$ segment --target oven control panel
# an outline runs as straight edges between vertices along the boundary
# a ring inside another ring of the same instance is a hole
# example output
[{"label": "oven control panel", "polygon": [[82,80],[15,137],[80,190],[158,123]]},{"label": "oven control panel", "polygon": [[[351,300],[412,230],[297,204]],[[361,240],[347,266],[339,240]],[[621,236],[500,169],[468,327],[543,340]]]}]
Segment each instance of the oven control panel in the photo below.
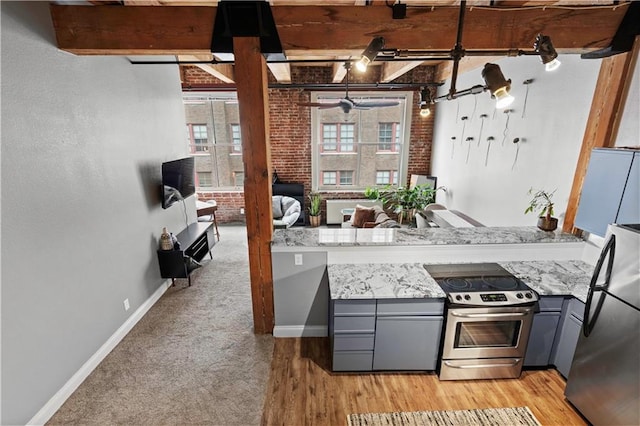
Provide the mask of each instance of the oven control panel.
[{"label": "oven control panel", "polygon": [[486,306],[497,306],[516,305],[531,304],[537,301],[539,296],[534,292],[527,289],[522,291],[494,292],[452,292],[448,293],[449,302],[459,305]]}]

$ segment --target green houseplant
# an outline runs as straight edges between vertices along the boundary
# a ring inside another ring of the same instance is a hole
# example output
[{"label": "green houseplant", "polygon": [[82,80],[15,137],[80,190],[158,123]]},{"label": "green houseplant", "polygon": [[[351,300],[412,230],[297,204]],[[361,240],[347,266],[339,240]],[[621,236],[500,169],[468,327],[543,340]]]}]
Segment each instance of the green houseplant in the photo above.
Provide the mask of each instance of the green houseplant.
[{"label": "green houseplant", "polygon": [[309,213],[310,225],[313,227],[318,227],[321,222],[321,207],[322,197],[320,193],[316,192],[311,192],[308,197],[309,199]]},{"label": "green houseplant", "polygon": [[557,218],[553,217],[554,211],[554,204],[551,200],[556,190],[550,192],[542,189],[536,190],[532,188],[527,192],[532,197],[525,211],[525,214],[533,212],[538,212],[539,219],[537,225],[541,229],[547,231],[552,231],[556,229],[558,221]]},{"label": "green houseplant", "polygon": [[380,188],[374,187],[365,189],[365,196],[370,199],[382,200],[383,206],[390,209],[398,215],[399,222],[402,223],[403,219],[412,220],[416,210],[424,209],[426,205],[435,202],[435,196],[437,191],[444,187],[433,188],[426,184],[418,185],[412,188],[401,186],[386,185]]}]

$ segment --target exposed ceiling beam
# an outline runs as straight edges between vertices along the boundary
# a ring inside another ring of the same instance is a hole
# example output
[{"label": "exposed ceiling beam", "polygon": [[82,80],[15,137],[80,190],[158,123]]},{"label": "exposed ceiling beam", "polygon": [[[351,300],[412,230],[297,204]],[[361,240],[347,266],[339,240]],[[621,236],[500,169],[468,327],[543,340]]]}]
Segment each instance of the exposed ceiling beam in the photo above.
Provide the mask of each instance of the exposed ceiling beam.
[{"label": "exposed ceiling beam", "polygon": [[332,83],[338,83],[342,82],[346,74],[347,70],[344,63],[340,62],[337,62],[333,64],[333,74]]},{"label": "exposed ceiling beam", "polygon": [[[489,62],[493,62],[501,59],[501,57],[491,56],[468,56],[462,58],[459,62],[458,74],[463,74],[467,72],[478,68]],[[436,69],[434,80],[438,82],[444,81],[450,78],[452,74],[453,64],[453,60],[447,60],[439,64]]]},{"label": "exposed ceiling beam", "polygon": [[393,62],[385,62],[382,67],[381,78],[381,82],[390,82],[414,68],[422,64],[418,61],[395,61]]},{"label": "exposed ceiling beam", "polygon": [[[51,11],[59,49],[77,54],[124,55],[147,54],[209,54],[216,8],[191,6],[176,7],[112,6],[77,6],[52,4]],[[271,7],[282,44],[286,52],[296,51],[343,49],[361,51],[373,36],[384,36],[388,48],[450,51],[455,43],[459,7],[412,8],[405,19],[393,20],[388,7],[328,6],[300,6],[296,7]],[[537,34],[541,32],[552,36],[555,48],[565,53],[580,53],[607,47],[628,7],[622,4],[616,8],[555,8],[513,9],[471,8],[467,10],[464,27],[463,44],[465,49],[530,49]]]},{"label": "exposed ceiling beam", "polygon": [[279,83],[291,83],[291,71],[289,63],[268,63],[267,65],[269,69]]},{"label": "exposed ceiling beam", "polygon": [[[195,66],[212,75],[225,83],[234,83],[234,75],[233,66],[230,64],[192,64]],[[191,61],[208,61],[212,59],[211,54],[207,55],[178,55],[178,61],[182,61],[186,62]]]}]

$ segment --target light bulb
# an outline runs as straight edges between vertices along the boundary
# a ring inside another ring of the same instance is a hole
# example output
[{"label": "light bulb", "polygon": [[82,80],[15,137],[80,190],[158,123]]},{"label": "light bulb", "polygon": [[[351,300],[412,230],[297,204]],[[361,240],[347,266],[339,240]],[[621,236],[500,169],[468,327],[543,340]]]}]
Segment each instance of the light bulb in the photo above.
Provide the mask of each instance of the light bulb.
[{"label": "light bulb", "polygon": [[361,72],[365,72],[370,61],[366,56],[362,56],[362,58],[358,61],[357,61],[355,65],[357,70]]},{"label": "light bulb", "polygon": [[429,116],[431,112],[429,107],[423,108],[421,106],[420,115],[422,117],[427,117]]},{"label": "light bulb", "polygon": [[545,64],[545,71],[547,71],[547,72],[555,70],[560,67],[561,63],[557,58],[555,59],[552,60],[552,61]]},{"label": "light bulb", "polygon": [[512,104],[515,98],[509,94],[506,87],[501,87],[495,91],[494,95],[496,99],[496,108],[501,109],[505,108]]}]

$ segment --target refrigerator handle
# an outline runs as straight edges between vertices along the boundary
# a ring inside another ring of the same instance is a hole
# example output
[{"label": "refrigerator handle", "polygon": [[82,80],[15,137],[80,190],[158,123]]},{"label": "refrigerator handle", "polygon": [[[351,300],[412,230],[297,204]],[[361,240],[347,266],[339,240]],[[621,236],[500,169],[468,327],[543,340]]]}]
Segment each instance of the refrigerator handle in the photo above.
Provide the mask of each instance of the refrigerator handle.
[{"label": "refrigerator handle", "polygon": [[[607,289],[610,282],[612,268],[615,255],[615,249],[616,243],[615,234],[612,233],[601,253],[594,270],[590,283],[585,306],[584,319],[583,321],[582,332],[585,337],[589,336],[595,325],[595,324],[599,312],[604,299],[600,299],[594,313],[593,318],[589,318],[593,299],[594,293]],[[601,286],[596,285],[597,279],[599,278],[604,261],[607,260],[607,254],[608,258],[607,267],[605,273],[605,282]]]}]

